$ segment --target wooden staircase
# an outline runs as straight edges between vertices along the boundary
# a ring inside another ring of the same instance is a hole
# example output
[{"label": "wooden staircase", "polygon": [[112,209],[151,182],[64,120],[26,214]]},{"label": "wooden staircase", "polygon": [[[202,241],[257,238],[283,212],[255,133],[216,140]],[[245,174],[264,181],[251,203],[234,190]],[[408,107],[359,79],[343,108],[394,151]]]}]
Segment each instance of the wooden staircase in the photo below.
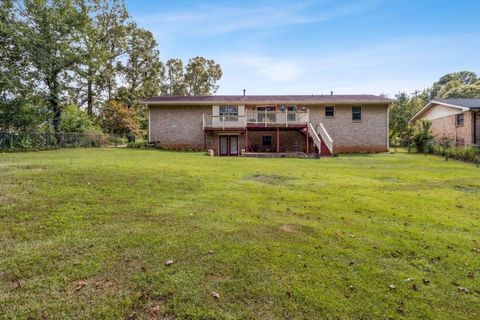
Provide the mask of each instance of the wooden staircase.
[{"label": "wooden staircase", "polygon": [[333,156],[333,142],[330,137],[321,123],[318,128],[319,133],[315,129],[313,125],[309,121],[307,128],[309,136],[312,140],[317,151],[319,156]]}]

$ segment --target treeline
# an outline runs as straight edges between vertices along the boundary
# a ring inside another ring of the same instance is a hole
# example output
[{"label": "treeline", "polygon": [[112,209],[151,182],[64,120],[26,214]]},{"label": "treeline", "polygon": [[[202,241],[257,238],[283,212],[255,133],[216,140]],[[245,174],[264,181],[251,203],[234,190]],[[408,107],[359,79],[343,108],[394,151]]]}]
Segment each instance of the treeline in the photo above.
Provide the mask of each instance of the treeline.
[{"label": "treeline", "polygon": [[80,132],[95,130],[120,134],[139,134],[147,128],[146,112],[140,102],[151,95],[202,95],[213,94],[218,88],[217,82],[222,76],[221,65],[203,57],[194,57],[185,64],[181,59],[171,59],[163,63],[155,40],[151,32],[138,26],[129,14],[123,0],[0,0],[0,131],[27,131]]},{"label": "treeline", "polygon": [[430,87],[422,91],[409,94],[402,92],[395,96],[396,101],[392,105],[390,112],[390,139],[394,145],[410,145],[419,135],[425,135],[425,128],[421,127],[414,127],[408,124],[410,118],[430,101],[437,99],[480,98],[480,79],[475,72],[467,71],[462,71],[444,75]]}]

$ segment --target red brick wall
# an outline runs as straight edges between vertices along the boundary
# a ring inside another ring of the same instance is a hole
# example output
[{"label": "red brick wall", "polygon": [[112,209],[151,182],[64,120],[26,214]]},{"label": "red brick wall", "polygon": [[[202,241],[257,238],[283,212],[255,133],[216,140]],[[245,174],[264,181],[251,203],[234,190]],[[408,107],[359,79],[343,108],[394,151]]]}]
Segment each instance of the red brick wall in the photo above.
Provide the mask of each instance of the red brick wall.
[{"label": "red brick wall", "polygon": [[445,138],[449,139],[453,143],[457,145],[468,145],[473,143],[473,120],[471,111],[466,111],[468,112],[464,112],[464,126],[456,126],[456,115],[452,115],[432,120],[432,128],[431,126],[432,133],[438,141],[439,140]]},{"label": "red brick wall", "polygon": [[471,113],[474,114],[476,117],[476,141],[473,143],[480,144],[480,110],[479,112]]}]

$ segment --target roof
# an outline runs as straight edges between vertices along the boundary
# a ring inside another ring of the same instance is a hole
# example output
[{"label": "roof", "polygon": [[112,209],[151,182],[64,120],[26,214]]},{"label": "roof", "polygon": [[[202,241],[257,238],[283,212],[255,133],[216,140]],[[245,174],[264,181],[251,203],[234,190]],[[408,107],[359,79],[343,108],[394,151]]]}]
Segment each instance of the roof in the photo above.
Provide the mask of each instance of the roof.
[{"label": "roof", "polygon": [[471,109],[480,109],[480,99],[440,99],[436,100],[433,100],[439,103],[441,103],[451,105],[468,108]]},{"label": "roof", "polygon": [[232,104],[265,104],[272,103],[279,104],[283,103],[304,104],[330,103],[335,104],[350,104],[354,103],[383,104],[389,104],[394,101],[380,96],[370,95],[217,95],[213,96],[154,96],[143,102],[148,105],[200,105],[223,104],[227,103]]},{"label": "roof", "polygon": [[458,109],[462,111],[472,110],[480,109],[480,99],[438,99],[431,101],[414,115],[409,121],[409,123],[413,123],[419,118],[428,110],[434,105],[441,105],[449,107]]}]

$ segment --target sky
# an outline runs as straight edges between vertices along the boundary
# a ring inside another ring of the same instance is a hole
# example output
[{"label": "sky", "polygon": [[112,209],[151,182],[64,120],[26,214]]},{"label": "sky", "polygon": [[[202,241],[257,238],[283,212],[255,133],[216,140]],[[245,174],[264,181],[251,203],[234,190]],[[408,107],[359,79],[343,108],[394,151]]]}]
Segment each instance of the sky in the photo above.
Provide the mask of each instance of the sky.
[{"label": "sky", "polygon": [[455,71],[468,70],[480,73],[480,0],[305,0],[251,1],[127,0],[127,8],[136,22],[153,33],[158,43],[162,61],[172,58],[180,58],[187,62],[190,57],[201,56],[214,60],[222,66],[223,74],[217,94],[241,94],[245,88],[248,94],[329,94],[331,90],[336,94],[386,94],[391,97],[402,91],[409,93],[428,87],[442,75]]}]

